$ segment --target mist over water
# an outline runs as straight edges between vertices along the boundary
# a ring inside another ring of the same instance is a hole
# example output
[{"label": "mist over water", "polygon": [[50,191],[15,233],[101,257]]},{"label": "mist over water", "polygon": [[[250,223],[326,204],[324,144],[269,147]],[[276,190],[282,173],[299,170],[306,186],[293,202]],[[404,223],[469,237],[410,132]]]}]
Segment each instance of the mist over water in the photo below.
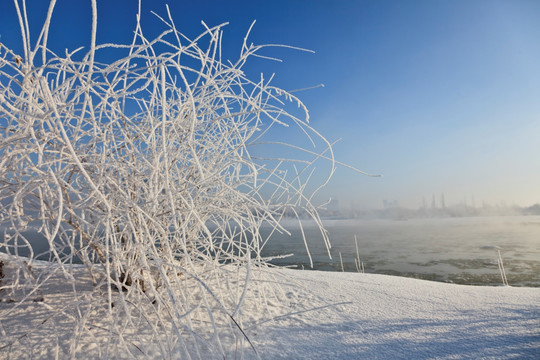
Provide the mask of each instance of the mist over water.
[{"label": "mist over water", "polygon": [[[494,217],[438,218],[399,220],[331,220],[323,221],[329,234],[332,245],[330,259],[319,230],[313,222],[302,222],[313,261],[314,269],[334,271],[341,271],[340,252],[345,271],[357,271],[355,260],[356,255],[355,234],[358,242],[359,257],[363,264],[366,273],[378,273],[412,277],[424,279],[474,285],[502,285],[502,280],[498,265],[498,249],[500,249],[509,284],[513,286],[540,287],[540,216],[502,216]],[[291,236],[284,234],[275,234],[263,250],[263,256],[272,256],[294,254],[290,257],[272,260],[275,265],[291,265],[306,269],[310,269],[309,260],[298,224],[295,228],[291,221]]]},{"label": "mist over water", "polygon": [[[472,285],[502,285],[498,261],[498,250],[500,250],[509,285],[514,286],[540,287],[540,216],[485,216],[452,218],[420,218],[404,220],[323,220],[331,241],[330,258],[319,229],[313,221],[302,220],[304,232],[315,270],[342,271],[341,257],[345,271],[358,271],[355,261],[356,255],[355,234],[358,245],[358,255],[366,273],[385,274]],[[262,251],[263,257],[279,257],[271,260],[272,264],[302,269],[312,269],[297,220],[285,220],[283,225],[290,231],[291,235],[274,232]],[[47,241],[36,230],[23,232],[38,259],[52,260]],[[29,248],[21,242],[16,250],[19,256],[29,256]],[[262,227],[261,234],[265,239],[270,233],[270,228]],[[80,262],[75,255],[73,262]],[[9,250],[14,253],[15,246]]]}]

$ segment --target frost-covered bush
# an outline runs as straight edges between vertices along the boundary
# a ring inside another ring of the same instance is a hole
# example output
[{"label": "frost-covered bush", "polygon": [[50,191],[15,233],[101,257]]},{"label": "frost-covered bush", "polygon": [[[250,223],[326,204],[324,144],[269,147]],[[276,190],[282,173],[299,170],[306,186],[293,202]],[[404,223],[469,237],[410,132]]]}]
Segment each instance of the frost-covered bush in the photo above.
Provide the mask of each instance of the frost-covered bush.
[{"label": "frost-covered bush", "polygon": [[[82,48],[60,55],[46,48],[54,0],[38,40],[31,45],[25,9],[18,8],[25,54],[18,54],[0,44],[0,224],[3,234],[0,251],[10,255],[4,260],[14,269],[11,278],[3,281],[1,291],[19,306],[46,293],[52,281],[61,281],[74,296],[56,316],[70,314],[79,340],[66,340],[70,347],[57,338],[56,346],[73,355],[84,350],[83,340],[96,343],[98,357],[135,356],[178,357],[202,357],[207,349],[221,359],[245,347],[247,336],[242,329],[243,306],[249,297],[265,302],[264,283],[251,281],[254,272],[267,264],[260,251],[267,240],[259,231],[262,225],[286,232],[279,223],[284,213],[298,213],[299,208],[320,223],[315,206],[310,205],[313,193],[305,193],[314,160],[321,156],[311,150],[303,152],[305,158],[286,159],[263,155],[269,141],[302,155],[301,144],[286,145],[267,137],[272,127],[297,127],[310,139],[318,138],[326,158],[332,158],[330,144],[308,125],[308,113],[299,99],[283,90],[272,86],[265,78],[248,79],[242,69],[247,60],[265,48],[244,42],[238,60],[230,62],[221,59],[222,25],[208,28],[196,39],[188,39],[177,30],[170,16],[163,18],[164,31],[154,39],[145,38],[139,21],[131,44],[95,44],[97,20],[96,0],[92,0],[93,10],[92,42],[89,51]],[[38,232],[47,246],[39,254],[28,234]],[[99,345],[98,329],[106,332],[107,342]],[[90,289],[84,287],[84,279],[94,284]],[[36,262],[38,255],[49,263]]]}]

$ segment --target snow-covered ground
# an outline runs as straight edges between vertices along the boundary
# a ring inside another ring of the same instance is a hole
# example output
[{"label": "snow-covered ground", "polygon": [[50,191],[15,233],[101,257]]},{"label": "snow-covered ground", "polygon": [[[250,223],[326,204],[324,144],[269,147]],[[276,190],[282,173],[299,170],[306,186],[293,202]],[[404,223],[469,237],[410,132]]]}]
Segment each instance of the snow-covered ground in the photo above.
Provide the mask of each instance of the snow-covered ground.
[{"label": "snow-covered ground", "polygon": [[[465,286],[382,275],[277,269],[270,269],[264,273],[275,280],[266,282],[281,296],[273,300],[269,298],[266,310],[259,315],[247,302],[244,311],[252,311],[243,321],[244,330],[262,359],[540,359],[540,288],[488,287]],[[108,353],[91,343],[104,341],[108,333],[97,321],[104,309],[81,303],[68,312],[65,307],[74,306],[69,294],[72,289],[69,281],[59,279],[56,286],[44,287],[25,301],[12,303],[0,292],[0,359],[35,359],[64,358],[68,350],[76,352],[78,357],[116,358],[119,348]],[[91,286],[83,286],[77,290],[81,300],[92,290]],[[244,358],[257,358],[252,349],[245,347]],[[216,354],[203,353],[200,358],[214,358]],[[37,296],[43,296],[45,301],[32,301]],[[131,358],[125,352],[121,358]]]},{"label": "snow-covered ground", "polygon": [[296,314],[276,320],[253,337],[262,352],[269,359],[449,359],[540,359],[540,288],[484,287],[457,285],[382,275],[311,271],[279,270],[294,280],[329,306],[311,309],[303,304]]}]

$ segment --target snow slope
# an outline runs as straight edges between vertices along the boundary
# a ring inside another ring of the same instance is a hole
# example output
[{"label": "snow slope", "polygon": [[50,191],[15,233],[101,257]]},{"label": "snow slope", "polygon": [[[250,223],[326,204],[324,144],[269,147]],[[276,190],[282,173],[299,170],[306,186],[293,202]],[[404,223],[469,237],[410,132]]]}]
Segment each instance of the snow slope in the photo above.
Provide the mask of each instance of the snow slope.
[{"label": "snow slope", "polygon": [[[266,358],[271,359],[503,359],[509,358],[528,359],[540,359],[540,288],[484,287],[457,285],[382,275],[309,271],[279,270],[283,274],[293,279],[323,302],[336,305],[296,314],[276,321],[258,334],[255,341]],[[299,305],[304,310],[309,310],[303,305]]]},{"label": "snow slope", "polygon": [[[246,303],[244,308],[243,329],[263,359],[540,359],[540,288],[486,287],[456,285],[383,275],[276,269],[268,269],[263,272],[267,285],[281,296],[269,298],[264,310]],[[99,321],[106,308],[82,302],[69,311],[66,307],[74,301],[69,298],[71,285],[59,277],[56,286],[48,285],[30,298],[15,305],[0,295],[0,359],[38,359],[65,358],[69,350],[87,358],[125,358],[142,357],[143,351],[136,349],[131,353],[106,342],[110,334]],[[78,294],[82,299],[93,290],[89,283],[80,287]],[[201,358],[215,358],[216,354],[210,349],[202,349]],[[246,359],[256,358],[255,352],[247,345],[243,355]],[[160,358],[156,349],[145,349],[145,356]],[[45,301],[32,301],[35,296],[43,296]],[[228,357],[235,358],[237,354],[228,352]]]}]

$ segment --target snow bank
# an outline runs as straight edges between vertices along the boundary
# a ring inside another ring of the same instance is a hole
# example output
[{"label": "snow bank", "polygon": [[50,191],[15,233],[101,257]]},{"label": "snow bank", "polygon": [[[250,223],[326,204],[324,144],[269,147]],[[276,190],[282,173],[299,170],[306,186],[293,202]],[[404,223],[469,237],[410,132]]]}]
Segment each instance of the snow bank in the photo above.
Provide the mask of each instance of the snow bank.
[{"label": "snow bank", "polygon": [[502,359],[506,358],[535,359],[540,358],[540,288],[484,287],[458,285],[382,275],[309,271],[278,270],[285,276],[302,285],[305,298],[313,297],[319,300],[310,310],[309,301],[298,305],[289,316],[274,320],[257,334],[254,341],[267,359],[429,359],[433,358],[448,359]]},{"label": "snow bank", "polygon": [[[476,358],[497,359],[511,358],[534,359],[540,354],[540,288],[478,287],[449,284],[382,275],[277,269],[265,269],[252,280],[262,282],[277,295],[267,296],[264,310],[256,303],[246,302],[241,326],[262,359],[425,359],[429,358],[456,359]],[[69,353],[87,358],[159,358],[159,348],[142,348],[134,342],[131,349],[118,347],[112,339],[111,330],[104,327],[107,308],[82,301],[95,291],[90,284],[90,279],[85,279],[77,291],[79,302],[73,301],[70,282],[59,277],[40,290],[44,301],[37,301],[34,295],[11,302],[0,290],[0,354],[2,359],[36,359],[63,358]],[[246,343],[242,350],[245,359],[257,358],[255,353]],[[212,358],[216,355],[211,348],[200,348],[200,358]],[[129,340],[129,324],[122,324],[124,336]],[[4,268],[5,280],[9,278],[10,268],[7,264]],[[34,272],[39,273],[40,263],[35,263]],[[232,359],[241,353],[228,353]]]}]

